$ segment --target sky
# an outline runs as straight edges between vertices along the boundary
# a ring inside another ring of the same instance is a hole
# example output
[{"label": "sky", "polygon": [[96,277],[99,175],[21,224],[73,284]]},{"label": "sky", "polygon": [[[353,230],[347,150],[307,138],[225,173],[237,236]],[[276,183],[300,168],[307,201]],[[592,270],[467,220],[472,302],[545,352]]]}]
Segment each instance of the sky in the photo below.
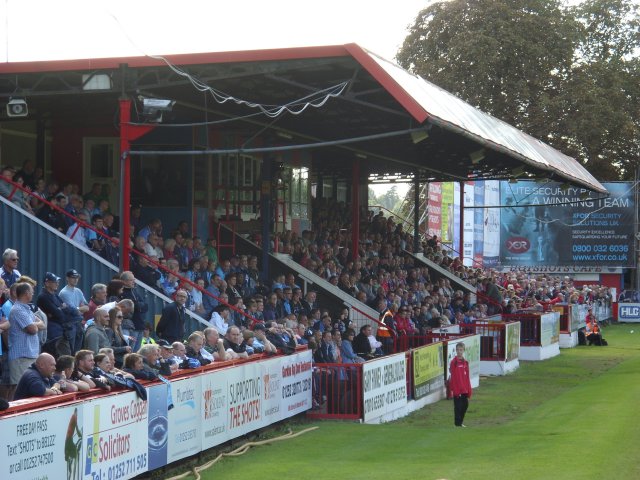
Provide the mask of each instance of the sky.
[{"label": "sky", "polygon": [[418,12],[429,4],[429,0],[324,0],[317,2],[298,0],[237,0],[233,1],[207,0],[168,1],[164,0],[0,0],[0,62],[76,58],[88,58],[153,54],[187,53],[338,44],[356,42],[387,58],[394,57]]},{"label": "sky", "polygon": [[[0,63],[26,61],[190,53],[340,44],[355,42],[389,59],[394,58],[418,13],[429,4],[431,0],[323,0],[319,2],[300,0],[237,0],[233,1],[207,0],[57,0],[0,0]],[[391,185],[376,185],[376,194],[384,193]],[[399,195],[409,188],[398,184]]]}]

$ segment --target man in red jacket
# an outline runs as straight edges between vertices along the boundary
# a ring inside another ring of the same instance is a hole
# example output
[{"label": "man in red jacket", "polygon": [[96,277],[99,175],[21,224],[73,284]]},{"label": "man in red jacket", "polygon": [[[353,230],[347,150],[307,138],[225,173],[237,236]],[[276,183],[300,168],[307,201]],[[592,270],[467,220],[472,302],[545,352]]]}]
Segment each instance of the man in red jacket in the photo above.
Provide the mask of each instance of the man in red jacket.
[{"label": "man in red jacket", "polygon": [[450,372],[449,385],[454,403],[454,418],[455,426],[460,427],[466,427],[463,423],[464,417],[468,407],[468,402],[472,395],[472,390],[470,382],[469,367],[469,362],[464,358],[465,346],[463,342],[456,344],[456,355],[450,363]]}]

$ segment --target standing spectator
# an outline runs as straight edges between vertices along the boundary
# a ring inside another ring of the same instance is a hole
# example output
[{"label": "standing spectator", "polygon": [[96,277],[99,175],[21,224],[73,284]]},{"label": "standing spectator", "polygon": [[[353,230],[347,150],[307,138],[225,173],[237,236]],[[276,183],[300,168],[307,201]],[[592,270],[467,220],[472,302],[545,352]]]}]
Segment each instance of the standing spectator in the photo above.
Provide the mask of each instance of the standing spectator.
[{"label": "standing spectator", "polygon": [[156,328],[156,332],[159,337],[166,340],[170,343],[183,340],[185,332],[185,318],[186,314],[185,303],[187,300],[187,292],[181,289],[176,292],[175,301],[168,305],[163,309],[161,317]]},{"label": "standing spectator", "polygon": [[119,279],[113,279],[107,284],[106,291],[106,301],[109,302],[117,301],[121,299],[124,289],[124,282]]},{"label": "standing spectator", "polygon": [[37,358],[33,364],[25,370],[18,383],[13,400],[19,400],[27,398],[56,395],[60,395],[62,391],[61,385],[53,378],[56,366],[56,361],[53,356],[47,353],[42,353]]},{"label": "standing spectator", "polygon": [[17,251],[13,249],[7,248],[4,252],[2,256],[2,261],[3,265],[0,269],[0,276],[4,281],[7,288],[10,288],[18,279],[21,275],[17,268],[18,263],[19,259]]},{"label": "standing spectator", "polygon": [[33,297],[33,287],[26,283],[19,283],[16,287],[16,301],[12,307],[9,317],[10,326],[9,333],[9,347],[8,357],[10,378],[9,383],[8,399],[12,399],[14,390],[23,374],[37,358],[40,352],[40,346],[38,336],[38,331],[45,328],[44,322],[37,318],[29,305]]},{"label": "standing spectator", "polygon": [[456,344],[456,355],[450,363],[450,371],[449,386],[454,402],[454,424],[458,427],[466,427],[463,423],[465,414],[468,407],[468,402],[472,395],[472,390],[470,382],[469,367],[469,362],[464,358],[465,346],[463,342]]},{"label": "standing spectator", "polygon": [[91,291],[91,297],[88,304],[88,310],[84,313],[83,317],[85,322],[90,319],[93,318],[95,310],[106,303],[107,295],[107,286],[101,283],[97,283],[92,286]]},{"label": "standing spectator", "polygon": [[133,348],[136,352],[140,347],[145,323],[144,316],[148,312],[148,307],[139,294],[136,293],[135,276],[131,271],[126,271],[121,274],[120,279],[125,283],[121,299],[129,299],[133,301],[134,305],[134,309],[131,315],[130,319],[133,324],[133,329],[129,329],[128,334],[129,336],[134,338],[135,342]]},{"label": "standing spectator", "polygon": [[[75,345],[76,337],[76,321],[71,315],[67,315],[67,306],[57,293],[59,282],[59,277],[50,272],[46,272],[44,279],[44,288],[38,296],[37,303],[38,307],[47,315],[47,323],[48,333],[46,349],[53,352],[58,356],[64,354],[71,354],[79,349],[81,345]],[[81,317],[79,322],[81,325]]]},{"label": "standing spectator", "polygon": [[72,269],[66,272],[67,285],[63,287],[59,294],[62,299],[66,304],[75,308],[83,315],[89,310],[89,305],[82,291],[77,287],[80,277],[79,271]]},{"label": "standing spectator", "polygon": [[95,313],[94,321],[92,325],[88,327],[85,333],[83,345],[85,349],[93,351],[97,355],[101,348],[111,347],[111,342],[106,330],[106,328],[109,324],[109,315],[106,311],[98,309]]}]

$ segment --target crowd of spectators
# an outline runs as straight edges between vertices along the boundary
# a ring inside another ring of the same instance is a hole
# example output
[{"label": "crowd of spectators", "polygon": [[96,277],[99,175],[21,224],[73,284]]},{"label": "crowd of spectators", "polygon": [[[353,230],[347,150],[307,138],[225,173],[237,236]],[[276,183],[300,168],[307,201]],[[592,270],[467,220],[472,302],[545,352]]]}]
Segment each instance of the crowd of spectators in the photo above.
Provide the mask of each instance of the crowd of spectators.
[{"label": "crowd of spectators", "polygon": [[[213,362],[247,357],[256,353],[292,352],[299,344],[309,344],[317,363],[357,363],[389,351],[389,336],[424,334],[437,327],[474,322],[495,313],[513,313],[524,310],[543,310],[556,303],[610,303],[610,289],[598,285],[578,287],[567,277],[500,272],[465,266],[433,237],[422,243],[419,250],[429,259],[478,288],[478,297],[452,286],[448,278],[432,278],[429,269],[407,254],[413,250],[413,237],[391,218],[365,211],[361,213],[359,251],[351,252],[350,210],[343,204],[319,200],[314,206],[314,224],[299,235],[289,230],[279,235],[273,246],[338,288],[378,311],[381,323],[375,337],[370,324],[358,327],[350,321],[348,308],[334,313],[318,304],[315,291],[303,292],[293,274],[281,275],[266,283],[261,277],[257,257],[245,254],[220,257],[214,237],[204,242],[192,234],[187,222],[181,222],[167,235],[159,218],[142,224],[140,207],[131,208],[132,236],[128,241],[138,253],[130,257],[131,270],[92,286],[88,301],[77,286],[80,273],[71,268],[65,275],[66,286],[60,290],[60,278],[53,272],[44,273],[42,287],[34,300],[36,281],[19,273],[16,250],[6,249],[2,258],[0,292],[3,304],[0,325],[4,342],[2,395],[9,400],[25,371],[46,373],[51,365],[50,357],[60,363],[58,373],[69,370],[64,382],[45,386],[45,393],[84,388],[83,383],[106,388],[115,384],[110,374],[144,379]],[[18,173],[13,168],[2,168],[2,177],[22,181],[36,196],[17,196],[0,178],[0,192],[20,206],[111,262],[117,262],[118,220],[109,210],[108,191],[98,183],[82,197],[76,185],[47,184],[28,161]],[[165,307],[156,328],[146,322],[148,307],[135,288],[137,279],[174,300]],[[186,310],[210,325],[201,331],[187,331]],[[68,211],[67,217],[37,199],[45,199]],[[104,237],[74,221],[74,216],[94,226]],[[99,359],[102,367],[89,364]],[[83,377],[93,373],[92,382]]]}]

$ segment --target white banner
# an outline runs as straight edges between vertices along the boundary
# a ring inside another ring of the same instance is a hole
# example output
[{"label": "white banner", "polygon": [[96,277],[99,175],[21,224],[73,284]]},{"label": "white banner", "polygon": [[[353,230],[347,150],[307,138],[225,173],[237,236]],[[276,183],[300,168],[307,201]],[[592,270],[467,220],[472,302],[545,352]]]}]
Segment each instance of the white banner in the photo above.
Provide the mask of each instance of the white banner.
[{"label": "white banner", "polygon": [[167,462],[170,463],[202,451],[201,438],[201,381],[202,375],[181,380],[171,382],[173,406],[175,407],[168,411],[169,429]]},{"label": "white banner", "polygon": [[[474,209],[468,208],[464,212],[463,239],[463,264],[466,266],[473,266],[474,248]],[[465,182],[464,187],[464,207],[473,207],[474,205],[474,186],[473,182]]]},{"label": "white banner", "polygon": [[249,432],[305,411],[311,407],[312,390],[311,373],[312,352],[307,350],[300,353],[257,363],[243,364],[233,368],[213,372],[202,376],[202,427],[201,436],[203,449],[207,449]]},{"label": "white banner", "polygon": [[101,479],[128,479],[148,470],[148,453],[147,449],[148,441],[147,430],[148,420],[148,402],[142,400],[133,392],[111,395],[84,403],[83,424],[84,441],[83,466],[83,475],[86,480]]},{"label": "white banner", "polygon": [[386,414],[407,405],[406,378],[406,360],[404,352],[377,360],[365,362],[363,366],[363,388],[364,410],[364,421],[366,422]]},{"label": "white banner", "polygon": [[19,415],[5,419],[1,422],[2,438],[0,449],[0,479],[28,479],[53,478],[80,479],[82,472],[82,403],[69,406]]},{"label": "white banner", "polygon": [[303,412],[311,408],[312,394],[312,380],[311,376],[312,366],[312,353],[310,349],[295,356],[281,357],[280,361],[281,365],[280,368],[282,378],[281,383],[282,385],[280,399],[280,420]]}]

